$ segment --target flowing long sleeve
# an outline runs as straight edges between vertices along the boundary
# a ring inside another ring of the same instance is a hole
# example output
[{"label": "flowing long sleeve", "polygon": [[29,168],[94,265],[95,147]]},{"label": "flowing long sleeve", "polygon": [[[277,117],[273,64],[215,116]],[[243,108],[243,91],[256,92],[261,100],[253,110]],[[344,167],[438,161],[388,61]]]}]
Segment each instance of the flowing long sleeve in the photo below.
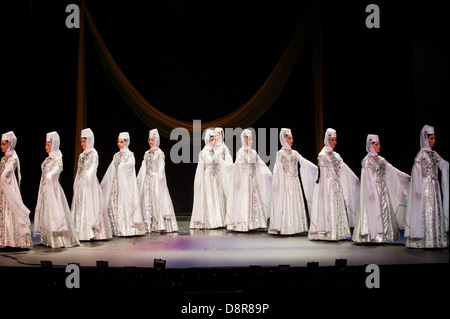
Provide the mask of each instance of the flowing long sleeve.
[{"label": "flowing long sleeve", "polygon": [[347,208],[347,212],[349,224],[349,227],[353,227],[359,202],[359,198],[360,186],[359,179],[349,167],[342,161],[341,170],[341,180],[343,191],[344,196]]},{"label": "flowing long sleeve", "polygon": [[[14,161],[10,160],[6,165],[4,170],[0,177],[0,181],[2,189],[14,214],[14,215],[19,226],[18,229],[22,236],[30,234],[30,226],[31,224],[29,216],[30,211],[23,203],[20,193],[19,187],[16,179],[14,173],[14,167],[13,162]],[[15,156],[11,159],[18,160]]]},{"label": "flowing long sleeve", "polygon": [[284,169],[280,159],[282,155],[280,151],[277,152],[276,161],[274,167],[273,175],[272,180],[272,203],[270,213],[271,230],[280,231],[281,227],[282,214],[284,202],[284,189],[285,185],[284,180]]},{"label": "flowing long sleeve", "polygon": [[386,182],[390,199],[395,213],[398,225],[400,229],[404,229],[406,221],[405,220],[407,200],[407,195],[410,178],[409,175],[399,170],[389,163],[387,163],[386,168]]},{"label": "flowing long sleeve", "polygon": [[204,199],[203,201],[204,187],[203,179],[204,173],[204,161],[202,156],[202,152],[200,152],[198,158],[198,162],[195,176],[194,181],[194,193],[193,208],[191,216],[191,226],[197,224],[198,224],[203,222],[202,218],[203,214],[203,205]]},{"label": "flowing long sleeve", "polygon": [[308,160],[303,157],[298,153],[299,158],[300,170],[300,174],[305,197],[307,204],[308,212],[310,212],[312,208],[312,204],[315,182],[317,178],[317,174],[318,170],[317,166]]},{"label": "flowing long sleeve", "polygon": [[421,221],[422,193],[423,192],[422,177],[422,169],[419,161],[416,158],[416,162],[413,166],[411,176],[411,180],[408,192],[408,203],[406,211],[405,220],[405,228],[404,233],[405,237],[423,238],[424,234],[423,224]]},{"label": "flowing long sleeve", "polygon": [[439,166],[439,167],[441,171],[441,182],[442,196],[443,210],[445,222],[445,231],[448,232],[449,230],[449,162],[441,158],[440,157]]}]

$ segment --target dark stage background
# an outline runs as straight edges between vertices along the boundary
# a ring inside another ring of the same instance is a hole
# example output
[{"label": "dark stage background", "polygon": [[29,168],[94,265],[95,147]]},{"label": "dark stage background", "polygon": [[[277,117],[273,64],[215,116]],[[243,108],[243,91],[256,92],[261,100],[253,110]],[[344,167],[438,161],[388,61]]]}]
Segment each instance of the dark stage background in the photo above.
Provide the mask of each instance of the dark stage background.
[{"label": "dark stage background", "polygon": [[[446,14],[435,1],[319,1],[324,71],[324,128],[331,127],[338,131],[338,144],[336,149],[356,174],[360,176],[360,163],[365,154],[365,140],[368,133],[379,134],[382,146],[381,155],[400,170],[410,173],[414,158],[419,149],[419,132],[424,124],[435,125],[438,142],[435,149],[445,158],[449,159],[446,125],[447,93],[449,88],[448,35],[444,29]],[[305,12],[308,2],[282,1],[173,1],[84,1],[100,33],[112,55],[130,81],[147,100],[165,113],[187,121],[198,119],[206,121],[225,115],[245,102],[256,92],[274,67]],[[40,177],[40,165],[46,156],[44,148],[46,133],[55,130],[60,134],[64,165],[60,180],[70,203],[72,194],[75,140],[79,133],[75,131],[77,77],[78,29],[67,29],[65,24],[67,4],[81,1],[20,0],[2,3],[3,77],[1,111],[1,133],[13,130],[18,138],[16,150],[21,162],[23,200],[34,213]],[[129,131],[131,136],[130,149],[135,152],[137,172],[147,147],[148,128],[136,117],[118,95],[102,68],[88,37],[86,44],[87,126],[95,132],[95,145],[100,157],[98,176],[100,181],[117,149],[116,140],[120,131]],[[314,163],[317,155],[314,121],[314,96],[311,34],[288,83],[275,103],[252,127],[290,127],[296,140],[293,147]],[[162,138],[160,147],[166,154],[166,175],[176,213],[190,212],[192,206],[193,182],[196,164],[172,164],[168,155],[174,142]],[[366,5],[376,3],[380,7],[381,29],[369,29],[365,27]]]}]

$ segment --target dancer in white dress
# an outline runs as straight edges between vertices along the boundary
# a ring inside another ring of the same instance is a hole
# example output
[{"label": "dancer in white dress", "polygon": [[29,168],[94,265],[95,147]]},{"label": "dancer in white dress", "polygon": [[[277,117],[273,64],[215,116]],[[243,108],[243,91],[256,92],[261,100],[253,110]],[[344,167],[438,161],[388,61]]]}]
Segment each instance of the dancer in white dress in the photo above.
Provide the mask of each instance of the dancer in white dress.
[{"label": "dancer in white dress", "polygon": [[213,130],[207,130],[205,134],[205,146],[199,154],[199,159],[194,181],[194,195],[193,208],[191,217],[190,228],[195,229],[211,229],[225,227],[226,199],[224,190],[220,178],[219,160],[214,150],[215,140],[215,134]]},{"label": "dancer in white dress", "polygon": [[157,129],[153,129],[149,131],[149,143],[150,149],[146,151],[138,174],[137,179],[141,201],[141,208],[147,232],[174,232],[178,231],[178,226],[171,198],[167,185],[165,170],[165,157],[164,153],[160,148],[160,137]]},{"label": "dancer in white dress", "polygon": [[70,209],[64,192],[59,182],[60,173],[63,171],[62,153],[59,149],[60,143],[60,139],[57,132],[49,132],[46,137],[46,144],[45,148],[49,156],[44,161],[41,166],[42,173],[34,219],[34,233],[41,236],[41,242],[45,245],[54,248],[67,247],[71,247],[79,245],[79,241],[77,237]]},{"label": "dancer in white dress", "polygon": [[33,246],[30,228],[31,224],[29,216],[30,211],[23,203],[19,187],[21,178],[20,171],[20,164],[18,156],[14,149],[17,143],[17,139],[14,132],[10,131],[2,135],[1,140],[1,149],[5,154],[0,163],[0,246],[22,248]]},{"label": "dancer in white dress", "polygon": [[[272,201],[269,227],[268,232],[272,234],[290,235],[305,232],[309,230],[308,219],[308,213],[310,207],[317,174],[317,166],[304,158],[296,151],[292,149],[293,137],[290,129],[283,128],[280,132],[280,140],[282,147],[277,153],[272,182]],[[308,210],[306,209],[298,172],[298,165],[300,165],[300,175],[302,182],[303,188],[307,202]]]},{"label": "dancer in white dress", "polygon": [[358,207],[359,197],[359,179],[344,162],[339,154],[333,150],[337,143],[337,135],[334,129],[328,128],[325,134],[324,143],[324,147],[318,156],[318,178],[314,190],[312,206],[310,217],[310,229],[308,235],[308,240],[322,240],[333,241],[344,240],[351,236],[350,227],[353,227],[353,217],[356,213]]},{"label": "dancer in white dress", "polygon": [[71,210],[78,238],[81,241],[110,239],[112,236],[111,228],[97,174],[97,169],[99,160],[97,151],[94,148],[94,135],[91,129],[88,128],[81,131],[81,144],[83,151],[79,156],[76,176],[73,189],[74,191]]},{"label": "dancer in white dress", "polygon": [[[436,152],[432,150],[436,141],[435,129],[431,126],[425,125],[421,131],[420,142],[421,149],[417,155],[412,169],[406,217],[405,236],[407,238],[406,247],[411,248],[441,248],[449,246],[448,238],[449,224],[449,163],[445,160]],[[439,183],[438,174],[439,168],[441,171],[441,183]]]},{"label": "dancer in white dress", "polygon": [[145,235],[145,226],[140,205],[140,198],[137,184],[135,168],[135,158],[133,152],[129,151],[130,139],[129,132],[123,132],[119,134],[117,142],[120,151],[116,153],[104,176],[100,185],[104,196],[105,203],[111,223],[113,235],[122,237],[141,235]]},{"label": "dancer in white dress", "polygon": [[229,196],[227,200],[227,216],[226,221],[228,230],[244,232],[260,228],[267,228],[267,220],[269,216],[271,201],[271,192],[272,174],[270,170],[258,155],[256,151],[251,148],[253,142],[251,130],[245,129],[241,135],[242,146],[236,155],[236,160],[234,166],[234,171]]},{"label": "dancer in white dress", "polygon": [[368,134],[366,142],[366,149],[368,153],[362,162],[360,199],[358,211],[356,217],[352,240],[356,242],[373,243],[391,243],[401,238],[399,228],[404,228],[404,216],[407,190],[409,183],[409,176],[394,167],[382,157],[378,155],[381,147],[378,135]]}]

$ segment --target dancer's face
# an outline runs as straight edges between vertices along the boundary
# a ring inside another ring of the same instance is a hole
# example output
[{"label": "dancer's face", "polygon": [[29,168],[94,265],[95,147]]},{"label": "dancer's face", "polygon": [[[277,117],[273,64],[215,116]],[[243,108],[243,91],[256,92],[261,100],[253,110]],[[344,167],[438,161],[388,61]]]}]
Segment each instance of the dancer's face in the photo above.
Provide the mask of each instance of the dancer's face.
[{"label": "dancer's face", "polygon": [[292,146],[293,144],[293,138],[292,134],[291,134],[287,136],[286,140],[289,146]]},{"label": "dancer's face", "polygon": [[81,138],[81,146],[83,150],[85,150],[87,146],[87,140],[85,138]]},{"label": "dancer's face", "polygon": [[118,144],[119,149],[123,149],[125,147],[126,143],[127,142],[123,139],[119,138],[117,141],[117,146]]},{"label": "dancer's face", "polygon": [[45,148],[46,152],[49,153],[51,152],[51,143],[48,141],[46,141]]},{"label": "dancer's face", "polygon": [[154,145],[154,139],[153,138],[149,138],[148,141],[150,147],[153,147]]},{"label": "dancer's face", "polygon": [[5,153],[6,153],[8,149],[8,145],[7,141],[3,140],[2,140],[0,145],[1,149],[2,152]]},{"label": "dancer's face", "polygon": [[372,144],[374,151],[375,149],[375,152],[379,153],[381,148],[381,146],[380,142],[375,142]]},{"label": "dancer's face", "polygon": [[215,136],[211,136],[209,141],[209,145],[212,146],[216,145],[215,144]]},{"label": "dancer's face", "polygon": [[435,134],[433,134],[429,136],[428,139],[428,143],[431,148],[433,148],[435,145],[436,141]]},{"label": "dancer's face", "polygon": [[329,141],[330,147],[334,148],[337,144],[337,137],[331,137]]},{"label": "dancer's face", "polygon": [[247,146],[251,147],[253,142],[252,139],[252,138],[253,137],[249,136],[245,138],[247,139],[246,140]]}]

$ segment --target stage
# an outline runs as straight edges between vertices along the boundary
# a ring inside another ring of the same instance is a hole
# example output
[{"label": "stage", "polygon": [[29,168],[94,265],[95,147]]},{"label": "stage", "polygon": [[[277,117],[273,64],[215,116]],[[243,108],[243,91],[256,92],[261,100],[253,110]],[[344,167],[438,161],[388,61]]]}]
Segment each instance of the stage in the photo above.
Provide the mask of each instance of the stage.
[{"label": "stage", "polygon": [[[63,303],[71,296],[100,298],[104,300],[122,302],[126,300],[133,302],[142,297],[148,298],[153,306],[160,303],[170,307],[154,308],[181,318],[186,318],[182,311],[196,306],[208,304],[217,307],[213,317],[229,317],[234,314],[225,312],[231,304],[247,304],[249,308],[264,304],[270,308],[266,313],[253,313],[254,317],[273,318],[289,314],[298,307],[297,303],[301,301],[304,307],[324,299],[335,302],[357,300],[383,300],[387,298],[408,300],[409,291],[427,291],[442,292],[437,297],[443,300],[448,296],[449,272],[449,249],[407,249],[404,245],[404,238],[392,244],[364,245],[356,244],[349,240],[336,242],[309,241],[306,234],[291,236],[270,235],[264,230],[242,233],[230,232],[224,229],[210,230],[189,230],[190,215],[177,215],[179,233],[154,233],[144,236],[88,242],[82,242],[78,247],[55,249],[43,246],[36,237],[33,248],[14,250],[1,247],[0,258],[0,283],[4,291],[17,291],[41,292],[32,299],[60,298]],[[369,263],[379,265],[380,289],[368,289],[366,281],[370,273],[366,268]],[[67,289],[67,279],[72,273],[65,268],[72,263],[79,264],[79,289]],[[156,258],[165,261],[164,265],[154,263]],[[94,307],[93,311],[101,313],[106,309]],[[436,295],[431,294],[424,297],[436,300]],[[14,294],[10,294],[12,301],[16,301]],[[52,291],[51,296],[42,292]],[[115,313],[112,307],[107,311]]]},{"label": "stage", "polygon": [[225,229],[205,230],[189,230],[189,215],[178,216],[179,233],[153,233],[145,236],[131,237],[115,237],[111,240],[83,242],[78,247],[54,249],[42,245],[35,236],[33,248],[14,251],[2,249],[0,257],[0,266],[17,267],[32,266],[41,267],[41,261],[51,261],[54,266],[65,266],[69,263],[76,263],[83,267],[95,267],[98,260],[108,261],[109,267],[152,267],[155,259],[166,260],[166,268],[245,267],[256,265],[264,267],[276,267],[280,265],[289,265],[293,267],[306,267],[308,262],[317,262],[321,266],[334,266],[336,259],[347,259],[347,266],[357,266],[370,264],[389,265],[449,263],[449,249],[423,250],[406,249],[404,245],[404,238],[392,244],[356,244],[349,240],[336,242],[309,241],[306,234],[288,236],[270,235],[264,229],[245,233],[231,232]]}]

